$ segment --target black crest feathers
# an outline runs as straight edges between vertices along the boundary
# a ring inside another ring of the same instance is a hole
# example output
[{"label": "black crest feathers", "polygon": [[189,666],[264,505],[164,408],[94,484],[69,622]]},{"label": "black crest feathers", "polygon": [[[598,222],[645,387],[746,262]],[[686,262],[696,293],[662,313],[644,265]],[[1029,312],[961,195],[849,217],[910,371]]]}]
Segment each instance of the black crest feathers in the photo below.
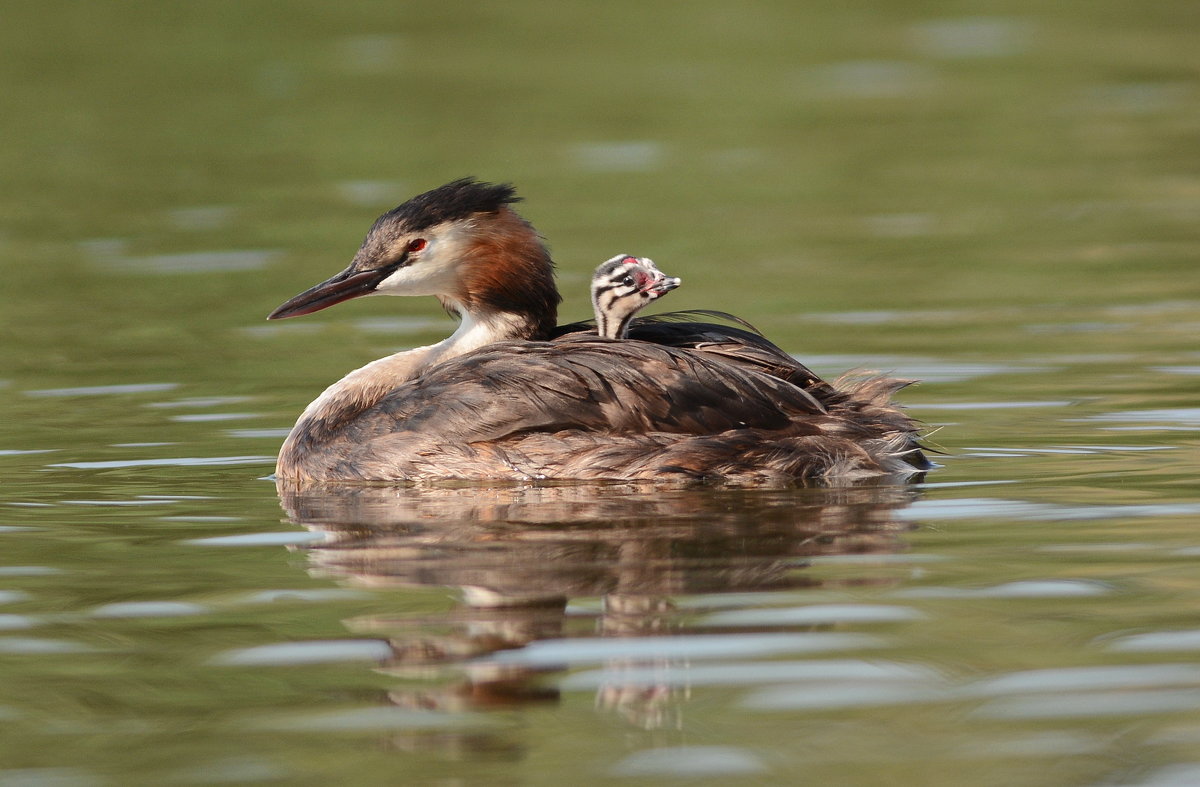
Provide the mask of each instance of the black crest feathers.
[{"label": "black crest feathers", "polygon": [[520,201],[511,184],[492,184],[465,177],[446,184],[416,196],[381,216],[375,224],[396,224],[411,232],[417,232],[447,221],[454,221],[478,213],[493,213],[506,205]]}]

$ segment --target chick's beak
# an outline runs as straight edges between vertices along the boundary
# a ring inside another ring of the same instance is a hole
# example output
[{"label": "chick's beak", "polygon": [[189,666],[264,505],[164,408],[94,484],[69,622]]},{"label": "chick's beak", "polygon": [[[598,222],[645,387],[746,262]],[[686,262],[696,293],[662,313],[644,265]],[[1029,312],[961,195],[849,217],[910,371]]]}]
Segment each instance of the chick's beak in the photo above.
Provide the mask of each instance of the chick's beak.
[{"label": "chick's beak", "polygon": [[683,281],[677,277],[663,277],[657,280],[646,290],[655,298],[661,297],[670,291],[680,286]]},{"label": "chick's beak", "polygon": [[377,286],[391,271],[387,269],[381,270],[355,271],[352,267],[346,270],[288,300],[268,315],[267,320],[281,319],[310,314],[350,299],[371,294]]}]

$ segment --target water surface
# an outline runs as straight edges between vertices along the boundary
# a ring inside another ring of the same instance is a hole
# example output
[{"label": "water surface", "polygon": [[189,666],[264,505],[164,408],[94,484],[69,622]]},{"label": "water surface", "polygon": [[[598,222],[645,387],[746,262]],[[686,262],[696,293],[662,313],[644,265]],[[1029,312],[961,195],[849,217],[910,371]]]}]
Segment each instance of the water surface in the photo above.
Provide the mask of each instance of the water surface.
[{"label": "water surface", "polygon": [[[831,7],[636,4],[405,7],[362,1],[291,5],[15,4],[0,31],[0,173],[0,670],[0,784],[648,784],[652,783],[1090,785],[1189,784],[1200,774],[1200,557],[1196,385],[1200,361],[1200,221],[1193,7],[1185,3],[998,6],[979,17],[904,2]],[[584,316],[589,270],[618,251],[649,255],[687,283],[662,308],[722,308],[745,316],[821,373],[873,368],[925,381],[901,397],[928,426],[941,468],[916,485],[784,490],[674,489],[618,484],[384,486],[281,496],[268,478],[279,443],[303,405],[342,372],[392,350],[436,341],[452,327],[432,300],[367,299],[300,320],[265,324],[266,312],[345,265],[373,217],[411,194],[468,173],[516,182],[559,264],[566,320]]]}]

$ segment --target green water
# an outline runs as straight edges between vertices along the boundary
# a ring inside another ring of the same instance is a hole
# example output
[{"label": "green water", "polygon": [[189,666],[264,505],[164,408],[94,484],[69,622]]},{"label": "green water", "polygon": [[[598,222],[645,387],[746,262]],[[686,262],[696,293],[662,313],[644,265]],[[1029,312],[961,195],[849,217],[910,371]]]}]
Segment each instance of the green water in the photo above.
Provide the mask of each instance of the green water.
[{"label": "green water", "polygon": [[[32,3],[4,4],[0,55],[0,785],[381,784],[741,783],[1062,785],[1200,782],[1200,496],[1197,492],[1200,356],[1200,105],[1193,3],[691,3]],[[743,315],[820,372],[875,367],[926,381],[902,395],[944,450],[943,467],[914,489],[671,492],[625,486],[388,490],[281,500],[267,477],[283,433],[306,403],[341,373],[397,348],[434,342],[452,328],[433,300],[365,299],[302,320],[265,324],[272,307],[345,266],[373,217],[414,193],[466,174],[514,182],[558,261],[566,320],[587,315],[586,275],[618,251],[649,255],[686,282],[662,308],[720,308]]]}]

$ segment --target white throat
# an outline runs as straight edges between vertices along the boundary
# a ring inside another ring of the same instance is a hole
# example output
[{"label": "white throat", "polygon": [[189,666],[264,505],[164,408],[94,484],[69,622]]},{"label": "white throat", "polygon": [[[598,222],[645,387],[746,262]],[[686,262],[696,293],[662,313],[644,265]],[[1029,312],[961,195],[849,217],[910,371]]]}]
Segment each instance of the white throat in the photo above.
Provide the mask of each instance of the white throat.
[{"label": "white throat", "polygon": [[443,341],[425,348],[418,348],[429,352],[421,366],[425,367],[464,354],[493,343],[520,338],[526,322],[520,315],[498,312],[473,313],[451,298],[443,298],[446,307],[460,315],[460,322],[453,334]]}]

